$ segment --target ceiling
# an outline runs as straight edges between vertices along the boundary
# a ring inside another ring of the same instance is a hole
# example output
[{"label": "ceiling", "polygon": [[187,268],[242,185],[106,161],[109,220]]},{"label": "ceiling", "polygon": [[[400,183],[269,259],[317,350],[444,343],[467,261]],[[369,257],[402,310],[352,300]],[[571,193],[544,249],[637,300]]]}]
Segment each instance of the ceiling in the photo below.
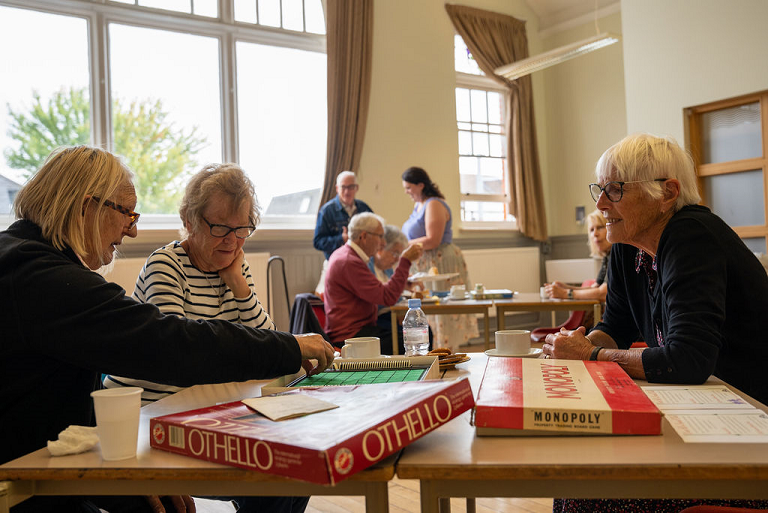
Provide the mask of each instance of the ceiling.
[{"label": "ceiling", "polygon": [[612,12],[616,12],[621,0],[524,0],[535,13],[539,19],[539,31],[556,31],[558,25],[566,25],[577,18],[582,23],[593,19],[596,9],[600,17]]}]

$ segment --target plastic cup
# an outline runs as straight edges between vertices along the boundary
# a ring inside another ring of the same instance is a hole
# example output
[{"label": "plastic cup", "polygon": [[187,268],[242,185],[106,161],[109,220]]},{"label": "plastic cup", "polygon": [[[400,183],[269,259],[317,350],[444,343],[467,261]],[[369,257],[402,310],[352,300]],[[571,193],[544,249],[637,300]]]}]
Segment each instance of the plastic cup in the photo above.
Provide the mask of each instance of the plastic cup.
[{"label": "plastic cup", "polygon": [[102,456],[104,460],[111,461],[128,459],[136,456],[138,437],[142,388],[136,387],[124,387],[120,388],[98,390],[91,393],[93,399]]}]

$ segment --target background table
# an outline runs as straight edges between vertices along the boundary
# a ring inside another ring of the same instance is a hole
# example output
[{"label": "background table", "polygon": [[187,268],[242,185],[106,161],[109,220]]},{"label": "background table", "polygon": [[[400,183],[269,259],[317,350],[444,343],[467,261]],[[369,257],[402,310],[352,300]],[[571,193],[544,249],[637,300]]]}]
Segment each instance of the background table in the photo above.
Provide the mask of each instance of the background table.
[{"label": "background table", "polygon": [[[492,300],[453,300],[445,298],[436,303],[422,303],[421,309],[427,314],[439,315],[452,314],[472,314],[479,313],[484,315],[484,323],[485,349],[490,349],[489,312],[494,303]],[[407,302],[403,303],[398,303],[391,307],[391,322],[393,341],[393,354],[398,354],[398,344],[394,342],[398,331],[397,313],[407,312],[408,309]]]},{"label": "background table", "polygon": [[[438,498],[445,497],[562,497],[585,498],[768,498],[768,444],[685,444],[667,422],[663,421],[663,436],[601,436],[477,437],[468,412],[405,448],[397,464],[398,478],[420,480],[422,512],[438,512]],[[476,396],[487,359],[486,355],[472,353],[470,361],[445,374],[446,379],[468,376]],[[766,412],[766,407],[750,400]]]},{"label": "background table", "polygon": [[599,300],[591,299],[541,299],[538,293],[516,293],[513,299],[507,300],[495,300],[494,305],[496,308],[498,330],[505,330],[505,324],[504,313],[510,311],[553,311],[552,322],[555,326],[554,311],[563,311],[582,310],[586,311],[593,310],[596,324],[601,318],[601,304]]},{"label": "background table", "polygon": [[314,495],[365,495],[367,511],[381,513],[388,511],[387,482],[393,478],[396,454],[332,487],[313,484],[273,475],[221,465],[149,448],[149,418],[153,417],[260,395],[261,387],[267,380],[213,385],[201,385],[189,388],[142,409],[137,458],[114,462],[103,461],[98,449],[76,455],[52,457],[45,448],[0,466],[0,513],[8,513],[11,506],[32,495],[160,495],[183,494],[203,496],[228,496],[261,495],[277,496]]}]

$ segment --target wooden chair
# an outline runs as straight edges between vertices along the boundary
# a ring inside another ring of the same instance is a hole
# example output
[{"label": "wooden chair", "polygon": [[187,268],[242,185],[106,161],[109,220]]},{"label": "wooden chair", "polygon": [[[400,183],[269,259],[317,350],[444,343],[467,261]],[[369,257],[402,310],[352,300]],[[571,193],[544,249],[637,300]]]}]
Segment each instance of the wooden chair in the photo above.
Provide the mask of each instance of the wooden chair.
[{"label": "wooden chair", "polygon": [[[580,326],[581,326],[584,321],[587,312],[583,311],[572,311],[568,319],[563,323],[555,327],[543,327],[534,329],[531,333],[531,338],[532,342],[541,342],[545,338],[547,334],[559,332],[562,327],[568,330],[574,330]],[[583,281],[582,287],[587,287],[593,285],[596,281],[593,279]]]}]

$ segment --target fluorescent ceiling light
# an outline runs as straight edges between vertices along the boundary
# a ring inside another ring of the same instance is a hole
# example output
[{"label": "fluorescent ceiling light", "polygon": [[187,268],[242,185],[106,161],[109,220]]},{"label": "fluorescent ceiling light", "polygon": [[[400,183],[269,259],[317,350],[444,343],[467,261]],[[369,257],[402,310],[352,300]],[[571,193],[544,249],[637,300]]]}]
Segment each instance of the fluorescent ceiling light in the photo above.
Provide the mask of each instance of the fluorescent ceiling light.
[{"label": "fluorescent ceiling light", "polygon": [[517,62],[496,68],[494,72],[497,75],[502,76],[510,80],[514,80],[532,73],[566,61],[573,58],[610,45],[620,41],[620,36],[608,33],[603,33],[596,36],[545,52],[541,54],[521,60]]}]

